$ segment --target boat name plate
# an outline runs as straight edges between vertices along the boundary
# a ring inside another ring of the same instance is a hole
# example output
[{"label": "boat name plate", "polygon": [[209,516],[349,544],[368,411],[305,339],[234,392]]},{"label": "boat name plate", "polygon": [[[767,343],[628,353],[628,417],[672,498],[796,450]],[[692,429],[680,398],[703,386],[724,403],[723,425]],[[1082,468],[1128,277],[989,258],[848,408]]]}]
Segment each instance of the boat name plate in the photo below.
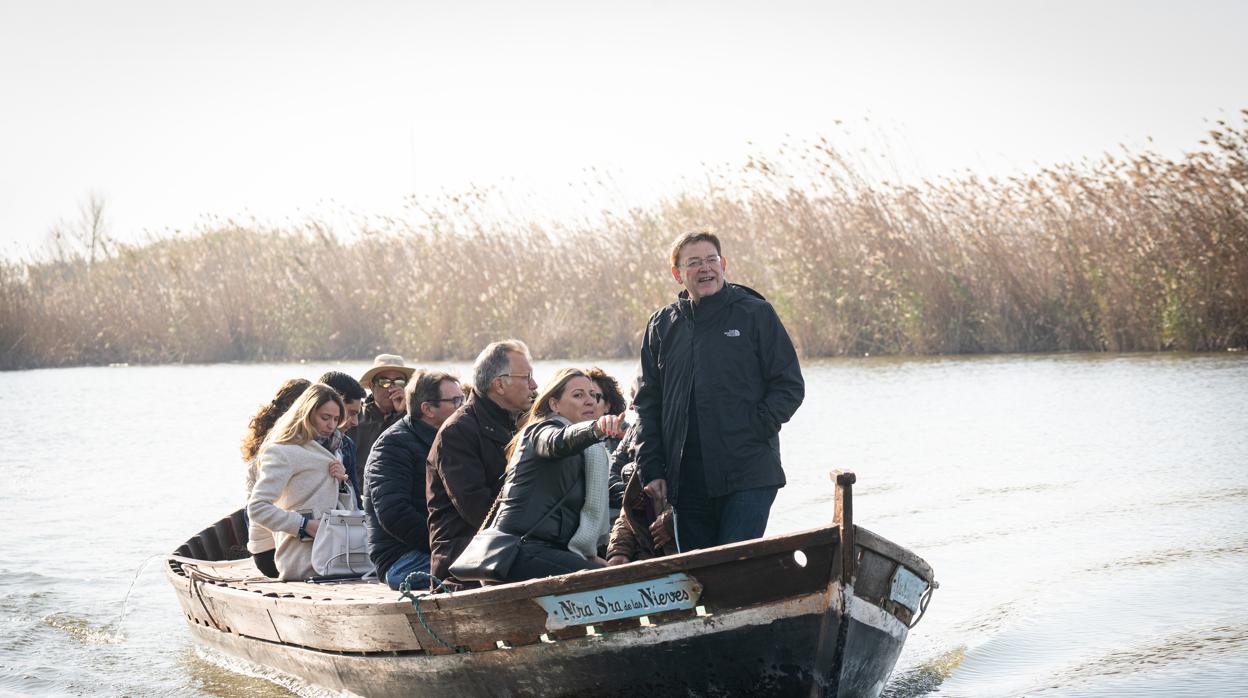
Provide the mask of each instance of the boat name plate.
[{"label": "boat name plate", "polygon": [[684,573],[676,573],[657,579],[568,594],[542,596],[534,599],[547,614],[546,629],[551,630],[683,609],[691,609],[696,606],[702,590],[697,580]]},{"label": "boat name plate", "polygon": [[913,612],[917,611],[921,597],[929,585],[922,579],[900,564],[892,580],[890,599],[908,608]]}]

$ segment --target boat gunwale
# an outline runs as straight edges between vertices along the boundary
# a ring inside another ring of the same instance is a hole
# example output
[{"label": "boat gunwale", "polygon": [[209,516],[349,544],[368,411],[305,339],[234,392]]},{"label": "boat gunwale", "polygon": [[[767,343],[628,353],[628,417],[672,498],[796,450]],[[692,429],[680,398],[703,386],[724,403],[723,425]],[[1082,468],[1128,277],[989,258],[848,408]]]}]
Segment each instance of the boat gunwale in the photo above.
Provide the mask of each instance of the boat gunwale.
[{"label": "boat gunwale", "polygon": [[[569,574],[451,592],[418,596],[422,606],[448,611],[509,602],[549,595],[574,593],[660,578],[670,574],[685,572],[694,573],[699,568],[822,545],[837,544],[839,537],[839,524],[831,525],[604,568],[574,572]],[[930,565],[911,551],[859,526],[855,526],[856,547],[867,548],[908,568],[930,584],[936,583]],[[305,588],[297,591],[262,594],[286,602],[339,605],[362,605],[411,607],[402,597],[391,602],[374,599],[313,598]],[[187,576],[179,569],[182,565],[209,566],[229,560],[210,561],[171,554],[164,556],[171,576]],[[249,595],[263,593],[258,590],[232,586],[227,579],[225,583],[212,583],[219,589],[227,589]],[[273,589],[283,589],[288,582],[273,580]],[[828,581],[833,581],[832,570],[828,570]]]}]

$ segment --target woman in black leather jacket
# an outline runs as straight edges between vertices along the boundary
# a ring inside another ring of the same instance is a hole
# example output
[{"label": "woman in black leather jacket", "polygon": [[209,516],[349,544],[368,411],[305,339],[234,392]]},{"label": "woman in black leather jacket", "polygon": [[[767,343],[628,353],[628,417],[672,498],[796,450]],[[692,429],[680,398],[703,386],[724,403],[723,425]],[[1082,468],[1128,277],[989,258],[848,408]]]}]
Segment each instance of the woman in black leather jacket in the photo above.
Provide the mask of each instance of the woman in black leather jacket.
[{"label": "woman in black leather jacket", "polygon": [[539,394],[511,445],[508,472],[498,503],[494,527],[524,538],[506,581],[512,582],[600,567],[606,564],[597,554],[599,543],[609,530],[607,481],[610,458],[601,443],[605,438],[621,436],[621,415],[605,415],[595,419],[596,387],[588,375],[579,369],[563,368]]}]

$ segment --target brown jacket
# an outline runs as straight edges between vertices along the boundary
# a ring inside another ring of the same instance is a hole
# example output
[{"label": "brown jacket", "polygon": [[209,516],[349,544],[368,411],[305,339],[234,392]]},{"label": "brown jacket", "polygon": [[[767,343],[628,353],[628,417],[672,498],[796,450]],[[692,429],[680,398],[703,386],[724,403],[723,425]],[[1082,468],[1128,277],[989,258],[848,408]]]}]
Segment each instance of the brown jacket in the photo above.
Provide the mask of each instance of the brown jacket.
[{"label": "brown jacket", "polygon": [[443,424],[432,445],[426,470],[426,476],[432,575],[444,580],[450,576],[449,567],[480,527],[502,486],[506,463],[505,448],[515,432],[515,420],[511,414],[488,398],[481,397],[473,390],[465,404]]},{"label": "brown jacket", "polygon": [[[607,550],[607,560],[622,554],[631,562],[676,553],[674,542],[656,551],[650,528],[656,518],[650,514],[652,502],[644,492],[639,471],[634,473],[628,478],[623,497],[623,505],[612,529]],[[674,540],[671,529],[671,507],[660,513],[658,518],[663,521],[663,526],[668,529],[668,537]]]}]

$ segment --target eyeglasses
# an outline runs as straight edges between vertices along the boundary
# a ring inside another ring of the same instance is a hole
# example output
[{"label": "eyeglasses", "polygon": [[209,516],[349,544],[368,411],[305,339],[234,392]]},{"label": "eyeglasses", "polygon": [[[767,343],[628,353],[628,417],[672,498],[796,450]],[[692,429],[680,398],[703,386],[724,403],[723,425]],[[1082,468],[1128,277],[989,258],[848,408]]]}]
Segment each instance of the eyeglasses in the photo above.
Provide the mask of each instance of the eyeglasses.
[{"label": "eyeglasses", "polygon": [[526,374],[513,374],[507,373],[501,374],[497,377],[505,377],[516,378],[521,379],[527,382],[527,381],[531,380],[533,374],[531,372]]},{"label": "eyeglasses", "polygon": [[405,387],[408,381],[404,378],[389,379],[391,378],[378,377],[373,379],[372,384],[383,389],[389,389],[392,387]]},{"label": "eyeglasses", "polygon": [[464,396],[458,396],[450,398],[443,398],[424,401],[428,403],[436,403],[451,402],[454,408],[459,408],[464,402]]},{"label": "eyeglasses", "polygon": [[685,261],[679,265],[681,269],[690,270],[696,269],[704,265],[715,267],[721,260],[721,256],[717,255],[710,255],[704,258],[693,257]]}]

